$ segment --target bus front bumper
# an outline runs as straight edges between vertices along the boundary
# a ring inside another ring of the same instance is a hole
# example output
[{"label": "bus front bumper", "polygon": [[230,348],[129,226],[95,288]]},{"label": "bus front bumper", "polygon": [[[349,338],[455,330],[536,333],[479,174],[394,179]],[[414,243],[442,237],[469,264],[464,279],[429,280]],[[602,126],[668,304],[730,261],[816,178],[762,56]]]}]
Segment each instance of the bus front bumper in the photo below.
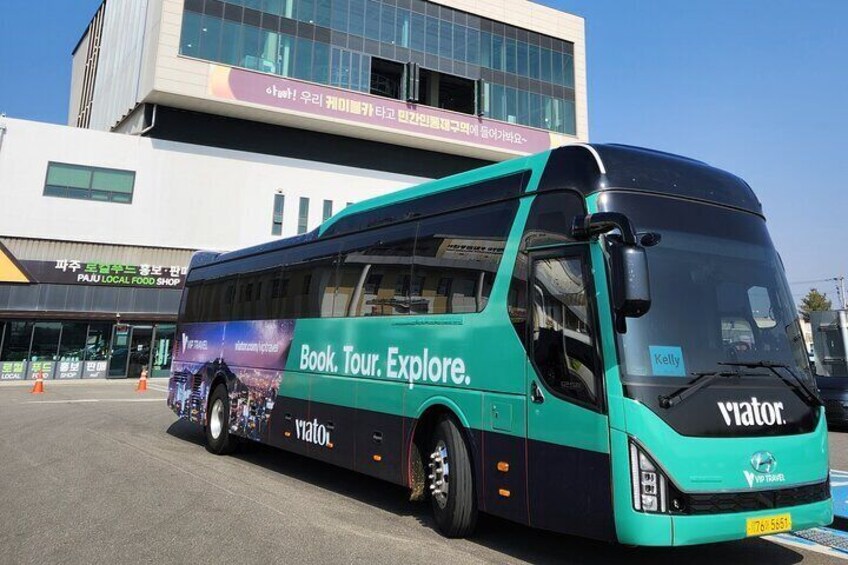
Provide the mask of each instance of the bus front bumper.
[{"label": "bus front bumper", "polygon": [[788,514],[791,518],[791,530],[796,531],[830,524],[833,520],[832,500],[828,499],[818,502],[796,506],[752,512],[721,514],[687,515],[670,516],[632,512],[628,518],[626,527],[618,529],[620,543],[644,546],[680,546],[712,543],[744,539],[749,537],[747,528],[749,519],[765,518]]}]

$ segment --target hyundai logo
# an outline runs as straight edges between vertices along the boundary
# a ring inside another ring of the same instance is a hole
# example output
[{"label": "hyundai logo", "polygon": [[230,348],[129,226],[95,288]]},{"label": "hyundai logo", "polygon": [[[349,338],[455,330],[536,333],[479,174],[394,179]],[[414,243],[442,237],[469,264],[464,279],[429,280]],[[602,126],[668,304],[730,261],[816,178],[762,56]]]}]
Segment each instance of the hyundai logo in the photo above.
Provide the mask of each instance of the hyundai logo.
[{"label": "hyundai logo", "polygon": [[754,454],[751,459],[751,465],[754,470],[760,473],[766,474],[770,474],[776,469],[777,463],[776,459],[770,452],[764,451],[759,451]]}]

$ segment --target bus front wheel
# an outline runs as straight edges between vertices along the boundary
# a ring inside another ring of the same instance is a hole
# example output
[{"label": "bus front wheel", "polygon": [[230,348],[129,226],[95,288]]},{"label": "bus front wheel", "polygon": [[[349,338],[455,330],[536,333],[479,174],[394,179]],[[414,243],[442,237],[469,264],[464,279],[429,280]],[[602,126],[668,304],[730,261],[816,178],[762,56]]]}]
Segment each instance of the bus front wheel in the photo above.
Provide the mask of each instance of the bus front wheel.
[{"label": "bus front wheel", "polygon": [[205,430],[206,438],[206,449],[212,453],[220,455],[232,453],[237,446],[237,438],[229,433],[229,399],[226,385],[220,384],[213,391],[210,397],[207,413]]},{"label": "bus front wheel", "polygon": [[452,418],[445,416],[439,420],[433,431],[428,462],[428,476],[429,490],[435,521],[440,532],[447,537],[464,537],[473,533],[477,516],[476,497],[470,452],[458,426]]}]

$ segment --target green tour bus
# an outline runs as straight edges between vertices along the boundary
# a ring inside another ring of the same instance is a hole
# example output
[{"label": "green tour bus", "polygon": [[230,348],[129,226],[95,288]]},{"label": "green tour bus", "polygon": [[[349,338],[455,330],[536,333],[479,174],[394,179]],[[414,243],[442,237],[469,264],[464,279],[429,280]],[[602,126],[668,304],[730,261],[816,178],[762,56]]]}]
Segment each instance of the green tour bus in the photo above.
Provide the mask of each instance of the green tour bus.
[{"label": "green tour bus", "polygon": [[180,417],[204,426],[209,452],[228,454],[243,440],[257,441],[409,487],[412,500],[430,500],[437,528],[448,537],[471,535],[479,511],[538,528],[634,545],[665,546],[708,543],[825,525],[832,521],[826,424],[781,260],[772,243],[758,199],[743,180],[697,160],[629,146],[575,144],[470,171],[350,206],[310,233],[227,253],[198,252],[192,259],[180,311],[168,404]]}]

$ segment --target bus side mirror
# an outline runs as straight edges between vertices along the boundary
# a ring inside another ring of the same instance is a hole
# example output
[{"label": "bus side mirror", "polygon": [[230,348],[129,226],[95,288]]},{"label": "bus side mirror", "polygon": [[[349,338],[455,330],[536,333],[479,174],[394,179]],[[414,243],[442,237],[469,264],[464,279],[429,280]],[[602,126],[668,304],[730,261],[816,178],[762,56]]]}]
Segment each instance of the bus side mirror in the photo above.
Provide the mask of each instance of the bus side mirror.
[{"label": "bus side mirror", "polygon": [[[626,331],[625,318],[642,316],[649,310],[651,303],[650,285],[647,258],[644,246],[640,242],[628,217],[624,214],[613,212],[603,212],[575,217],[572,227],[572,236],[576,239],[585,240],[617,229],[621,236],[607,238],[607,243],[611,261],[610,268],[613,307],[618,318],[617,325],[620,331]],[[659,242],[660,234],[652,234],[648,245],[654,245]]]},{"label": "bus side mirror", "polygon": [[646,252],[643,247],[619,242],[612,242],[610,247],[613,305],[619,316],[635,318],[643,316],[650,309],[651,301],[650,284]]}]

